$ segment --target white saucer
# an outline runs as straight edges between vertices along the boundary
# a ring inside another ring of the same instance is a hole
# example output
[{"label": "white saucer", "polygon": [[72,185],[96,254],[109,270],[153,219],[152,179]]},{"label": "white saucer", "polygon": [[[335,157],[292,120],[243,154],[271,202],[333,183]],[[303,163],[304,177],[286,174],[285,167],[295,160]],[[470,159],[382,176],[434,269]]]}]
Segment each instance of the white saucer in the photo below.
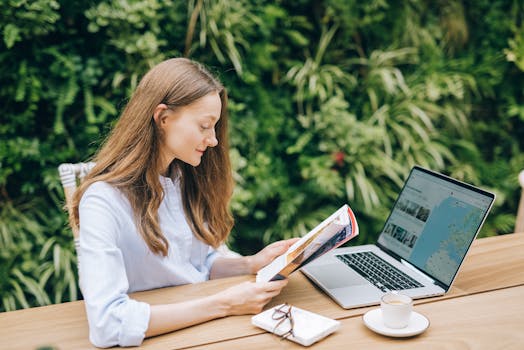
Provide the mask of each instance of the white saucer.
[{"label": "white saucer", "polygon": [[392,337],[408,337],[417,335],[425,331],[429,326],[429,320],[424,316],[416,312],[413,312],[409,323],[407,327],[399,329],[390,328],[385,326],[382,319],[382,310],[379,308],[372,310],[363,315],[364,324],[371,330],[380,334]]}]

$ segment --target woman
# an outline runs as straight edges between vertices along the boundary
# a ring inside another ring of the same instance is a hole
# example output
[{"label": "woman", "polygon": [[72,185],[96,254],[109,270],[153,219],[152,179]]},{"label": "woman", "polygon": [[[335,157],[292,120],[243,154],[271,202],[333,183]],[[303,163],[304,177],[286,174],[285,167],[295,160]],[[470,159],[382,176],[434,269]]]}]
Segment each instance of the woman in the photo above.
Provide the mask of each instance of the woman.
[{"label": "woman", "polygon": [[234,258],[220,257],[215,250],[225,240],[234,223],[228,208],[233,186],[228,152],[227,131],[227,94],[222,85],[200,65],[187,59],[176,58],[159,63],[144,76],[109,137],[95,158],[96,165],[75,194],[71,221],[80,231],[79,261],[80,284],[84,297],[92,343],[99,347],[140,345],[144,338],[168,332],[224,316],[257,313],[287,284],[287,280],[264,283],[247,282],[207,297],[175,304],[151,305],[128,298],[130,292],[205,281],[209,279],[244,274],[253,274],[289,248],[297,240],[277,241],[253,256]]}]

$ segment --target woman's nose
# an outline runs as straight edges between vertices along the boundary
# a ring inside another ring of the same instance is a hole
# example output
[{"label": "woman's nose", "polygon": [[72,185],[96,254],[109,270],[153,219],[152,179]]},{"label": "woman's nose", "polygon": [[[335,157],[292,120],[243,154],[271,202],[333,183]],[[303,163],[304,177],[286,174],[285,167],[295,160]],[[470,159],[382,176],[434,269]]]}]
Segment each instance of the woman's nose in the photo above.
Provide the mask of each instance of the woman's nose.
[{"label": "woman's nose", "polygon": [[215,135],[214,135],[207,138],[206,141],[209,147],[214,147],[218,145],[218,140]]}]

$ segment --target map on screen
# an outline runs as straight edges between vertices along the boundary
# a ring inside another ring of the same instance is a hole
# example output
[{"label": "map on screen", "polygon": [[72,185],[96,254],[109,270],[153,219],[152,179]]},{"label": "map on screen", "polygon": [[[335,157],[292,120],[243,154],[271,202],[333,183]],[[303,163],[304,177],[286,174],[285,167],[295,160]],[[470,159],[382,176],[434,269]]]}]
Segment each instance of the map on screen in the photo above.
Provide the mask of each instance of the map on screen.
[{"label": "map on screen", "polygon": [[424,267],[425,271],[439,279],[440,281],[450,283],[456,271],[460,265],[466,253],[472,238],[475,234],[479,224],[483,216],[483,211],[478,208],[452,197],[448,197],[432,210],[432,214],[428,219],[417,241],[416,247],[409,258],[410,262],[416,266]]}]

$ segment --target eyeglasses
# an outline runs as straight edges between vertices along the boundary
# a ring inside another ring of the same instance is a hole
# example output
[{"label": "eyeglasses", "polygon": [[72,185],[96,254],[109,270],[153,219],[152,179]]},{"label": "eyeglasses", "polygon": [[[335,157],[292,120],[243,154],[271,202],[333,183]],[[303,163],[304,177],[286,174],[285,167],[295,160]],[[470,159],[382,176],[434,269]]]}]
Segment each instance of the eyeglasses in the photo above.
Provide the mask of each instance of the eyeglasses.
[{"label": "eyeglasses", "polygon": [[289,320],[289,329],[285,332],[281,334],[281,339],[285,339],[290,336],[294,336],[294,321],[292,315],[292,306],[286,303],[279,307],[274,310],[272,317],[273,320],[278,320],[278,321],[273,330],[273,333],[275,333],[276,329],[283,324],[287,320]]}]

